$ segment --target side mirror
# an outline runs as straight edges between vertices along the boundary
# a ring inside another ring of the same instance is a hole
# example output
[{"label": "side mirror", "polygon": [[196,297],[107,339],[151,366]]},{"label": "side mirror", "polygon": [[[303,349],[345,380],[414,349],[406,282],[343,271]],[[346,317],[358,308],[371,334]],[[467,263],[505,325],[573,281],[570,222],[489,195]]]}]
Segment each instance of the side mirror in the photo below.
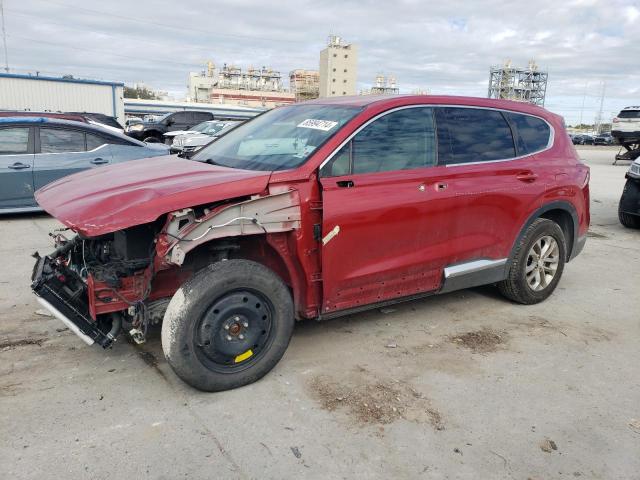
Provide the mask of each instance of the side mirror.
[{"label": "side mirror", "polygon": [[166,120],[166,125],[169,126],[173,125],[175,123],[173,119],[171,118],[170,118]]}]

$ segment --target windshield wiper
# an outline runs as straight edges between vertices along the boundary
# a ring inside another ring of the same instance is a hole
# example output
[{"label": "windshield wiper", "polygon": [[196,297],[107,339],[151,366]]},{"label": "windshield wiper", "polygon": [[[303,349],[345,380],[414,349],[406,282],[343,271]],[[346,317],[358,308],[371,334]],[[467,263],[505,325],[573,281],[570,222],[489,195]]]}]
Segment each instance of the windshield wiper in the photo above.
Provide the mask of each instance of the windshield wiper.
[{"label": "windshield wiper", "polygon": [[205,162],[212,165],[222,166],[226,166],[216,161],[212,158],[208,158],[210,159],[206,159]]}]

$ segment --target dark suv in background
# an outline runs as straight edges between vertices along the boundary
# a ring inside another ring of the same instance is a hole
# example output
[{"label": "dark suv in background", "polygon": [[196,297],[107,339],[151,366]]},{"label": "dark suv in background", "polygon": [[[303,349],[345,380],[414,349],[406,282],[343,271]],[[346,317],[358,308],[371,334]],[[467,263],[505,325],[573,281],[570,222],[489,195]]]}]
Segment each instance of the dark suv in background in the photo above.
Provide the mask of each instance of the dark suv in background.
[{"label": "dark suv in background", "polygon": [[164,142],[163,134],[171,131],[182,130],[188,130],[192,127],[203,122],[214,119],[213,113],[209,112],[180,111],[166,114],[157,120],[150,122],[144,122],[128,125],[124,132],[129,136],[145,142]]}]

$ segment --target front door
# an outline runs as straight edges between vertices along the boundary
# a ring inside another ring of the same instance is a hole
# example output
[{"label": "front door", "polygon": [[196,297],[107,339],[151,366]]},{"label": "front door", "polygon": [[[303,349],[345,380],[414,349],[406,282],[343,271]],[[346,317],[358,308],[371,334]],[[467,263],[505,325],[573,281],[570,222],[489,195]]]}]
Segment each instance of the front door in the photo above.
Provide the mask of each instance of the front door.
[{"label": "front door", "polygon": [[0,209],[37,207],[33,195],[33,168],[34,158],[32,145],[34,141],[30,141],[30,128],[26,126],[0,128]]},{"label": "front door", "polygon": [[432,108],[422,106],[399,109],[382,115],[363,128],[326,163],[320,170],[323,204],[322,242],[323,314],[438,289],[443,269],[443,247],[447,244],[434,221],[443,205],[438,200],[437,182],[437,176],[442,167],[436,167],[436,147],[433,112]]}]

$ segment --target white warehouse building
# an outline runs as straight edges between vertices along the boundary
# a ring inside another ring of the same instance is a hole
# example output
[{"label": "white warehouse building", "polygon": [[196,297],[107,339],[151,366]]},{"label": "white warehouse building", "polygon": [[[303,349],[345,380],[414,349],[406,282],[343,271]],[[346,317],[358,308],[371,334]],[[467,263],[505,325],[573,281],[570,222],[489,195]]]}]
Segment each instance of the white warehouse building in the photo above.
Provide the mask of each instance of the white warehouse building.
[{"label": "white warehouse building", "polygon": [[7,110],[43,112],[76,112],[99,113],[114,117],[123,125],[124,119],[123,83],[81,79],[11,74],[1,73],[0,78],[0,110]]}]

